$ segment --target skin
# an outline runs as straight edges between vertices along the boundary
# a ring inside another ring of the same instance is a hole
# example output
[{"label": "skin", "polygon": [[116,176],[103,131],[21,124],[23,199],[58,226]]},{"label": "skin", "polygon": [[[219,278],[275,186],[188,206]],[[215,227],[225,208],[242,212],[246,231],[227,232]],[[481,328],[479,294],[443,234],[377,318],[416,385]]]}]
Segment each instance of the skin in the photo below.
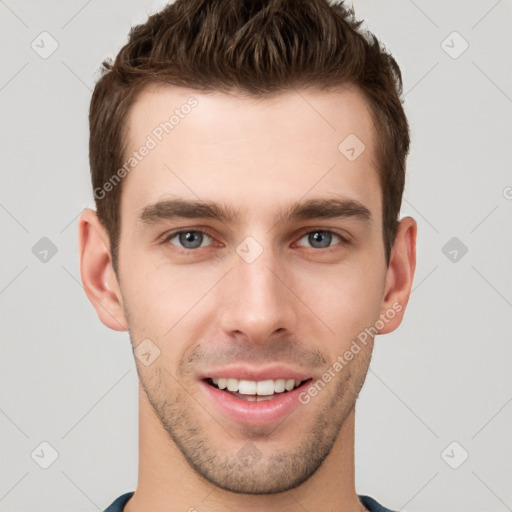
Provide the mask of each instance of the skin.
[{"label": "skin", "polygon": [[[409,296],[415,267],[416,222],[411,217],[401,219],[389,266],[386,262],[382,234],[382,199],[375,159],[374,127],[367,102],[353,87],[331,92],[313,90],[288,91],[272,98],[252,99],[217,92],[207,94],[168,85],[144,89],[127,118],[129,154],[138,148],[155,127],[192,95],[199,103],[123,180],[118,276],[112,268],[108,236],[93,210],[85,210],[78,225],[82,283],[102,323],[115,330],[129,330],[133,348],[149,338],[161,353],[148,367],[135,358],[139,379],[139,477],[137,490],[124,509],[128,512],[186,510],[194,508],[202,512],[234,510],[278,512],[310,510],[349,511],[363,510],[354,487],[354,425],[356,400],[367,373],[374,341],[371,337],[359,352],[308,404],[299,406],[281,422],[257,426],[240,423],[224,416],[199,386],[199,375],[223,363],[240,363],[252,367],[276,361],[308,374],[316,381],[350,346],[353,339],[393,308],[396,313],[378,332],[384,335],[400,326]],[[139,217],[143,209],[161,200],[176,198],[209,200],[239,211],[232,223],[206,218],[163,219],[145,224]],[[355,217],[285,221],[281,213],[284,206],[302,200],[335,198],[357,201],[370,211],[370,221]],[[349,161],[337,148],[348,134],[356,134],[367,148],[355,161]],[[191,249],[169,232],[175,229],[207,229],[201,248]],[[249,264],[235,250],[248,235],[255,238],[264,252]],[[244,465],[237,454],[247,444],[259,454],[254,464]],[[320,247],[307,234],[328,230],[335,234]]]}]

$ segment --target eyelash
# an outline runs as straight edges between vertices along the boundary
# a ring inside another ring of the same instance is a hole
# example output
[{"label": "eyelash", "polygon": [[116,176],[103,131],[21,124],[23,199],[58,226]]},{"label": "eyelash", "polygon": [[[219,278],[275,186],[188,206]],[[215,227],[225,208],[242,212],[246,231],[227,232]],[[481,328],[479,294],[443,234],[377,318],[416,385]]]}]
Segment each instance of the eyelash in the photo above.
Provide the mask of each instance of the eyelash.
[{"label": "eyelash", "polygon": [[[165,243],[169,243],[171,239],[180,234],[189,232],[200,233],[209,237],[213,240],[215,240],[213,236],[206,230],[199,228],[189,228],[185,229],[177,229],[165,235],[163,242]],[[342,244],[347,245],[351,243],[348,238],[335,231],[327,229],[318,228],[314,229],[310,229],[301,233],[299,237],[299,241],[306,235],[319,232],[324,233],[331,234],[340,238]],[[190,254],[195,251],[205,247],[200,247],[193,249],[182,248],[177,246],[175,246],[182,254]],[[327,251],[339,244],[335,244],[326,248],[320,248],[309,247],[312,249],[319,251]]]}]

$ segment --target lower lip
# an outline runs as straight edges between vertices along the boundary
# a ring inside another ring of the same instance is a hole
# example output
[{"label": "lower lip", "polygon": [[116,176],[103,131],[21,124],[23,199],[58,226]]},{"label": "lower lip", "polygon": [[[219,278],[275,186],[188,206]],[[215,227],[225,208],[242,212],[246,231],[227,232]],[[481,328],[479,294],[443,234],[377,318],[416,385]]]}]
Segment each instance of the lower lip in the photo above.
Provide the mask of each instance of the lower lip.
[{"label": "lower lip", "polygon": [[221,390],[211,385],[204,381],[200,381],[200,385],[207,395],[224,415],[240,423],[248,424],[256,426],[268,425],[281,420],[290,414],[300,405],[299,396],[306,386],[308,382],[302,384],[291,391],[277,394],[274,398],[267,400],[259,401],[248,401],[237,397],[227,392]]}]

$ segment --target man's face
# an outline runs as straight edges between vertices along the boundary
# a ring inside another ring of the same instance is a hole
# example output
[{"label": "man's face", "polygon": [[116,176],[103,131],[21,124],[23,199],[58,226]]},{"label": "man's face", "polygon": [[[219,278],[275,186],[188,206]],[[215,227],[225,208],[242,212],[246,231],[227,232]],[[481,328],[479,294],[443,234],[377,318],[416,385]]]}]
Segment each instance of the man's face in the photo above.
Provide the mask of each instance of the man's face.
[{"label": "man's face", "polygon": [[[119,249],[119,278],[123,304],[133,347],[148,339],[161,353],[148,367],[135,359],[141,384],[161,424],[194,469],[212,483],[234,492],[269,493],[293,488],[313,474],[333,448],[341,427],[353,408],[368,369],[373,339],[362,345],[359,353],[304,405],[299,399],[350,347],[353,338],[377,321],[383,307],[386,283],[386,266],[382,233],[382,197],[374,158],[375,146],[372,119],[364,98],[356,91],[333,92],[291,91],[271,99],[257,100],[169,87],[147,89],[140,95],[128,118],[127,156],[144,144],[157,127],[193,95],[198,102],[124,179],[121,206],[122,225]],[[212,205],[233,215],[225,218],[185,212],[174,200]],[[282,386],[291,381],[308,381],[294,390],[282,392]],[[317,207],[293,212],[292,208],[316,199]],[[240,392],[218,389],[226,384]],[[354,135],[365,145],[365,150],[355,159],[362,147]]]}]

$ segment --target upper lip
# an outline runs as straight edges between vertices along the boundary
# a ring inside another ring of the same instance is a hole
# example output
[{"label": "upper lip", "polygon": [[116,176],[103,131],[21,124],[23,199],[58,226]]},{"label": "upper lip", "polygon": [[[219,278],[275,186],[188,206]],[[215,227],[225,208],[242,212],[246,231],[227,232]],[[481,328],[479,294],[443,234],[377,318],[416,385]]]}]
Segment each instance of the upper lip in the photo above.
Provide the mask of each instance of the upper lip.
[{"label": "upper lip", "polygon": [[292,379],[302,381],[309,379],[311,375],[283,365],[272,364],[259,367],[258,368],[247,365],[231,365],[223,367],[219,367],[202,373],[199,377],[201,379],[232,378],[240,380],[262,381],[266,380],[287,379]]}]

